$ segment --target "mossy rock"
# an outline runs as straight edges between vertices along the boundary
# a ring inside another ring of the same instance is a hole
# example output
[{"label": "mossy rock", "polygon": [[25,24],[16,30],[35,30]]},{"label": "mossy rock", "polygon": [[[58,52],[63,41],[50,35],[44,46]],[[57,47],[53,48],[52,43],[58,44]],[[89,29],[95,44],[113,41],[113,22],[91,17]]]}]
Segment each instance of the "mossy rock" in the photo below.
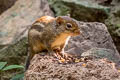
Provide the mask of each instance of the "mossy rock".
[{"label": "mossy rock", "polygon": [[25,56],[27,52],[27,45],[28,45],[27,41],[27,37],[25,37],[23,38],[15,43],[16,44],[12,44],[0,50],[0,61],[4,61],[9,63],[10,64],[21,64],[21,62],[24,63],[25,61]]},{"label": "mossy rock", "polygon": [[70,14],[71,16],[72,17],[78,20],[85,21],[95,21],[104,22],[104,21],[108,16],[108,12],[109,14],[110,9],[109,7],[105,7],[97,4],[98,3],[94,3],[90,1],[84,0],[69,0],[71,1],[67,0],[48,0],[51,7],[56,15],[57,16]]}]

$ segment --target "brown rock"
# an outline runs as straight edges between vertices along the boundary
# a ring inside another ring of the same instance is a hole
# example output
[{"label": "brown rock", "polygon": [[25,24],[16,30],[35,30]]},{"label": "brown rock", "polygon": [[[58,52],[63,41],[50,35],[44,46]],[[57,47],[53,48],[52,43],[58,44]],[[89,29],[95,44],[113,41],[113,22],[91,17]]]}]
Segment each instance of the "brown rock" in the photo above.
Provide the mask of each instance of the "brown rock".
[{"label": "brown rock", "polygon": [[89,60],[89,61],[85,63],[86,62],[82,62],[70,64],[63,64],[65,65],[57,63],[57,61],[53,61],[53,57],[51,56],[41,56],[38,54],[37,54],[32,61],[28,71],[25,73],[24,80],[119,80],[120,78],[120,74],[114,67],[114,63],[110,63],[104,60],[104,59],[93,61],[94,60]]}]

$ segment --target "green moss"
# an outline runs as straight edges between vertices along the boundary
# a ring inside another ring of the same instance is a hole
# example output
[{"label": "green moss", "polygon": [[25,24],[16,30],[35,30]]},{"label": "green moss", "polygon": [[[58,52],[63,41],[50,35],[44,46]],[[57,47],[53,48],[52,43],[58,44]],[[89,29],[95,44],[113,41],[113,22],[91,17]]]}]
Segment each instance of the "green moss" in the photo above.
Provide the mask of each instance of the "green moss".
[{"label": "green moss", "polygon": [[116,24],[116,27],[120,28],[120,24]]},{"label": "green moss", "polygon": [[25,60],[25,56],[27,51],[27,46],[28,42],[27,44],[27,38],[24,38],[14,44],[10,45],[7,46],[7,47],[0,50],[0,61],[5,61],[9,63],[10,64],[20,64],[22,61],[24,64]]},{"label": "green moss", "polygon": [[51,8],[54,9],[55,15],[56,16],[62,16],[66,15],[70,13],[70,8],[65,5],[65,3],[59,0],[48,0],[49,3]]}]

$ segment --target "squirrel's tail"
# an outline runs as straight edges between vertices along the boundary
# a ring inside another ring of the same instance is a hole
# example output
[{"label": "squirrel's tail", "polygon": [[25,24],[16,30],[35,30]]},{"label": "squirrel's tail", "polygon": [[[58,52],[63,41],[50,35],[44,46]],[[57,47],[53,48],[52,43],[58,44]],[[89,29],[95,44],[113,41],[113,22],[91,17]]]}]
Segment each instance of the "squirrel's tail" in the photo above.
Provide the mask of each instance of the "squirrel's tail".
[{"label": "squirrel's tail", "polygon": [[30,57],[28,55],[26,60],[25,67],[25,72],[27,70],[30,64]]},{"label": "squirrel's tail", "polygon": [[29,50],[27,48],[27,57],[25,65],[25,71],[29,68],[30,62],[34,55],[34,53],[33,53]]}]

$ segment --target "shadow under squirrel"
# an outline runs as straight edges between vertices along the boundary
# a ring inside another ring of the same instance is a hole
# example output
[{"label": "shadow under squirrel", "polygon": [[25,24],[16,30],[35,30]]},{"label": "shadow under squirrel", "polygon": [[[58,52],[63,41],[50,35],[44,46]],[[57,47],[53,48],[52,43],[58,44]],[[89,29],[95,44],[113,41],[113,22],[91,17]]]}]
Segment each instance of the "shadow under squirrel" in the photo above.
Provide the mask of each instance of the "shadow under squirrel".
[{"label": "shadow under squirrel", "polygon": [[53,53],[51,52],[58,53],[55,51],[59,51],[63,56],[67,54],[64,54],[64,48],[68,42],[68,41],[71,36],[75,36],[80,34],[80,30],[79,28],[78,21],[74,19],[69,17],[70,16],[59,16],[55,18],[50,16],[44,16],[40,18],[34,22],[28,32],[28,38],[29,50],[28,57],[26,63],[26,69],[24,70],[27,70],[30,64],[30,62],[34,55],[41,52],[48,51],[48,53]]}]

